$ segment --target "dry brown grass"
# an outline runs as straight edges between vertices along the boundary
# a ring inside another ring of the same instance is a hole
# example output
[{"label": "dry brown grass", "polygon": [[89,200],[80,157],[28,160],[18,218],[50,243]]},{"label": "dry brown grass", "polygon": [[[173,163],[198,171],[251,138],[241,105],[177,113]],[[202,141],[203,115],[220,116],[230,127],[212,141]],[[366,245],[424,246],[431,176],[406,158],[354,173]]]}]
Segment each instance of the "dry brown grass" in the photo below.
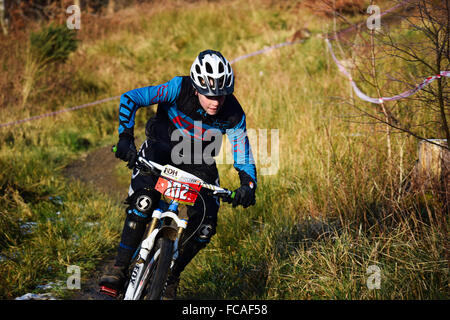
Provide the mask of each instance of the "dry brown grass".
[{"label": "dry brown grass", "polygon": [[366,0],[361,0],[321,0],[317,1],[313,0],[308,0],[301,3],[301,5],[305,7],[318,14],[324,15],[330,17],[334,16],[336,12],[340,14],[353,15],[364,12]]}]

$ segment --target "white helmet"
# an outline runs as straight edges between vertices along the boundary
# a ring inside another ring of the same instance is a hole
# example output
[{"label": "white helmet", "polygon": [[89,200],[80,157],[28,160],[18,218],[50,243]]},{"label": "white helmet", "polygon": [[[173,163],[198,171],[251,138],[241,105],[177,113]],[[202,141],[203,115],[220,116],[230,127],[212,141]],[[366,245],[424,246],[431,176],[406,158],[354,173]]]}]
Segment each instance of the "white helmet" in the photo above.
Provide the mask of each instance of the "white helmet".
[{"label": "white helmet", "polygon": [[190,77],[194,87],[199,93],[208,96],[219,96],[232,94],[234,90],[234,75],[230,64],[219,51],[207,50],[201,52],[191,66]]}]

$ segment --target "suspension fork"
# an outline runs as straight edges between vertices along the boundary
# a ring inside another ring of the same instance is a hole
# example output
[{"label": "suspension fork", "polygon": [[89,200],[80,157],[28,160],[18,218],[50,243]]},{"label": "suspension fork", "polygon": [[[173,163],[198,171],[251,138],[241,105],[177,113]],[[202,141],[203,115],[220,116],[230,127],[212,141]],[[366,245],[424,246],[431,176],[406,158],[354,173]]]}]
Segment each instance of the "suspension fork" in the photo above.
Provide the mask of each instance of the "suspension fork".
[{"label": "suspension fork", "polygon": [[[163,213],[162,205],[161,205],[156,209],[155,209],[152,215],[152,218],[150,226],[144,236],[144,239],[148,237],[153,232],[161,218],[161,214]],[[177,213],[178,207],[178,203],[176,202],[172,202],[169,207],[168,211],[173,211],[171,212]]]},{"label": "suspension fork", "polygon": [[[173,200],[165,213],[161,207],[154,210],[151,223],[144,237],[145,240],[150,237],[154,230],[158,228],[158,225],[162,218],[168,214],[177,222],[177,229],[168,226],[164,226],[159,230],[166,229],[162,232],[170,232],[164,234],[174,241],[174,246],[173,251],[174,255],[173,260],[175,260],[178,256],[178,245],[184,230],[187,226],[187,219],[181,219],[177,217],[179,203]],[[141,258],[139,262],[144,262]],[[169,230],[172,229],[173,231]]]}]

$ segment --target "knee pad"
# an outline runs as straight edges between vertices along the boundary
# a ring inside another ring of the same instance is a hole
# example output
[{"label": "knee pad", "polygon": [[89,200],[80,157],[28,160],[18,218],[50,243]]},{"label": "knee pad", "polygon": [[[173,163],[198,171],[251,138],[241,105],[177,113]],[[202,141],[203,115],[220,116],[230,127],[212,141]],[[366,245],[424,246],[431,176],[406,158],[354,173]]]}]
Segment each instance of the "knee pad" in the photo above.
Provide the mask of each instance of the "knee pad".
[{"label": "knee pad", "polygon": [[127,199],[127,203],[129,203],[129,206],[126,211],[132,221],[141,222],[147,222],[151,219],[151,215],[153,211],[156,207],[159,201],[160,197],[159,193],[153,190],[142,189],[135,192]]},{"label": "knee pad", "polygon": [[211,224],[205,223],[207,224],[202,224],[199,228],[196,233],[196,236],[194,237],[195,241],[206,244],[209,243],[212,237],[216,232],[216,227]]}]

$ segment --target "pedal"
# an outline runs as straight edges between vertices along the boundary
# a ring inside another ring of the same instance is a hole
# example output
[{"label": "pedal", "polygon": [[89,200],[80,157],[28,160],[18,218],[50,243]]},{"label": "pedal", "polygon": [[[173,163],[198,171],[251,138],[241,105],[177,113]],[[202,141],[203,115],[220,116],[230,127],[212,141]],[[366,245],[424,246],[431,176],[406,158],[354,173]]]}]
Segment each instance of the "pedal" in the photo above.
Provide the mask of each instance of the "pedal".
[{"label": "pedal", "polygon": [[101,286],[100,291],[100,293],[105,294],[114,298],[115,298],[119,295],[118,294],[117,290],[112,289],[105,286]]}]

